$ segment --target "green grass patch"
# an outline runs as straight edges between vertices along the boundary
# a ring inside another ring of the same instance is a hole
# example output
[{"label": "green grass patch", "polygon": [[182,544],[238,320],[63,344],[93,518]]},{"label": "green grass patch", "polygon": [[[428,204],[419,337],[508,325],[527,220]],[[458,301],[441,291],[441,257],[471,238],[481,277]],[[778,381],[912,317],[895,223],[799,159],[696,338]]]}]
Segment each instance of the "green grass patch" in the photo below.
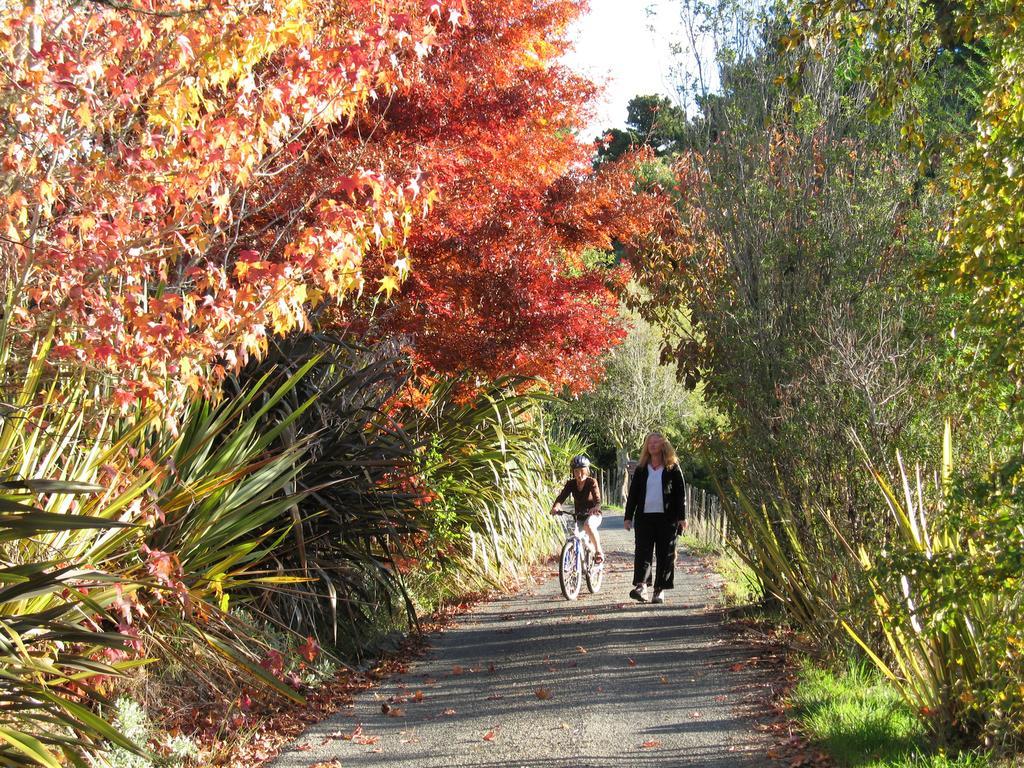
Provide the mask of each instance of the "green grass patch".
[{"label": "green grass patch", "polygon": [[739,606],[746,605],[759,601],[762,595],[762,591],[755,572],[738,556],[729,549],[717,556],[715,567],[725,580],[723,588],[725,602],[727,606]]},{"label": "green grass patch", "polygon": [[714,544],[705,542],[691,534],[684,534],[679,537],[678,543],[686,549],[691,554],[697,556],[709,556],[720,555],[722,552],[721,548]]},{"label": "green grass patch", "polygon": [[854,664],[841,673],[821,669],[808,662],[800,668],[798,684],[791,695],[792,711],[808,735],[830,753],[843,768],[995,768],[985,755],[965,754],[952,757],[928,751],[929,739],[925,727],[892,686],[872,669]]},{"label": "green grass patch", "polygon": [[685,534],[678,539],[680,544],[690,554],[700,557],[709,557],[713,559],[713,569],[724,578],[723,595],[725,604],[730,607],[748,605],[759,600],[761,596],[761,591],[755,574],[742,559],[729,549],[724,549],[712,542],[707,542],[691,534]]}]

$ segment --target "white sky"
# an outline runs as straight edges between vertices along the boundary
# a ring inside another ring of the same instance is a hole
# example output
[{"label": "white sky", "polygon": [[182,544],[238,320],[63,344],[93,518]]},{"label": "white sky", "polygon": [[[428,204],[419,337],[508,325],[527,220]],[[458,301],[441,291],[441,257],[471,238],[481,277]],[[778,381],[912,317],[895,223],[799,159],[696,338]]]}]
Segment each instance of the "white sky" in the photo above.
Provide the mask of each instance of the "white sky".
[{"label": "white sky", "polygon": [[675,0],[590,0],[591,11],[570,29],[570,36],[577,48],[564,59],[568,65],[597,82],[608,84],[604,97],[597,106],[597,113],[587,139],[604,129],[624,126],[628,101],[635,95],[659,93],[674,98],[675,93],[667,74],[671,63],[670,40],[678,38],[680,28],[678,4]]}]

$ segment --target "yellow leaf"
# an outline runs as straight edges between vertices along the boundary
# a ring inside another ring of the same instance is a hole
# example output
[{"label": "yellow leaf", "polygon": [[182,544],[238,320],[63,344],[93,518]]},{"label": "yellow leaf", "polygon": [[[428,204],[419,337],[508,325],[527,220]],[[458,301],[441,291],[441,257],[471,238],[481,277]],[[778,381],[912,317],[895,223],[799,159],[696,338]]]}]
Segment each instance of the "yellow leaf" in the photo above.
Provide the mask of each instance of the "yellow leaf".
[{"label": "yellow leaf", "polygon": [[75,111],[75,115],[82,126],[88,130],[92,130],[94,125],[90,108],[84,101]]},{"label": "yellow leaf", "polygon": [[386,292],[386,298],[390,299],[392,292],[398,289],[398,283],[395,278],[389,275],[380,280],[380,287],[377,293]]},{"label": "yellow leaf", "polygon": [[231,196],[230,192],[226,191],[214,198],[212,202],[215,210],[220,214],[227,212],[231,200]]}]

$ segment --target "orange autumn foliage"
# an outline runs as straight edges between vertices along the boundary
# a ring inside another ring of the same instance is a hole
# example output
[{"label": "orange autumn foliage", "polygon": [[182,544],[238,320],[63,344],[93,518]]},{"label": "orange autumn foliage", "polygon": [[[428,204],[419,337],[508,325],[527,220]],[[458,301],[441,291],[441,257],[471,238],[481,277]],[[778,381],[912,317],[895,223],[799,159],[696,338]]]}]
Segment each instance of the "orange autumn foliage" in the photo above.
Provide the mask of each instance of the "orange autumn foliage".
[{"label": "orange autumn foliage", "polygon": [[126,404],[139,395],[163,399],[208,386],[265,349],[269,335],[307,326],[310,308],[360,290],[365,257],[396,259],[423,204],[408,188],[415,178],[390,176],[353,158],[333,195],[295,200],[283,219],[270,223],[272,236],[247,243],[244,236],[266,209],[275,206],[271,180],[304,161],[305,147],[339,127],[348,126],[420,74],[442,28],[458,24],[461,3],[414,0],[145,0],[115,8],[101,3],[55,0],[9,6],[0,12],[0,104],[6,128],[0,143],[0,243],[5,290],[14,293],[13,324],[27,344],[55,325],[55,354],[121,382],[117,397]]},{"label": "orange autumn foliage", "polygon": [[615,309],[627,269],[591,268],[582,259],[587,249],[636,248],[665,216],[661,195],[636,192],[630,160],[592,170],[592,147],[574,134],[585,126],[593,85],[560,65],[566,27],[583,9],[581,0],[282,0],[200,3],[195,0],[143,0],[131,10],[65,0],[6,10],[0,16],[1,110],[10,129],[0,146],[0,246],[6,287],[16,295],[12,321],[26,346],[53,324],[56,355],[119,383],[116,397],[125,406],[140,396],[167,401],[210,386],[265,351],[270,337],[322,323],[404,340],[420,369],[431,374],[538,375],[579,390],[599,374],[599,356],[622,336]]}]

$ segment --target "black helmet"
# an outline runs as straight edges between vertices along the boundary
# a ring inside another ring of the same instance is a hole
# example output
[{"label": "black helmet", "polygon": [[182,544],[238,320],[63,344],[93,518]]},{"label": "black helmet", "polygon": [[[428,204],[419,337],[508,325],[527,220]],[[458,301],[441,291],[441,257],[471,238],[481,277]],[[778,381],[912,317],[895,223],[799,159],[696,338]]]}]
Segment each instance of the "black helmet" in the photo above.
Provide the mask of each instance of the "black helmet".
[{"label": "black helmet", "polygon": [[578,455],[571,460],[571,470],[580,469],[590,469],[590,461],[586,456]]}]

